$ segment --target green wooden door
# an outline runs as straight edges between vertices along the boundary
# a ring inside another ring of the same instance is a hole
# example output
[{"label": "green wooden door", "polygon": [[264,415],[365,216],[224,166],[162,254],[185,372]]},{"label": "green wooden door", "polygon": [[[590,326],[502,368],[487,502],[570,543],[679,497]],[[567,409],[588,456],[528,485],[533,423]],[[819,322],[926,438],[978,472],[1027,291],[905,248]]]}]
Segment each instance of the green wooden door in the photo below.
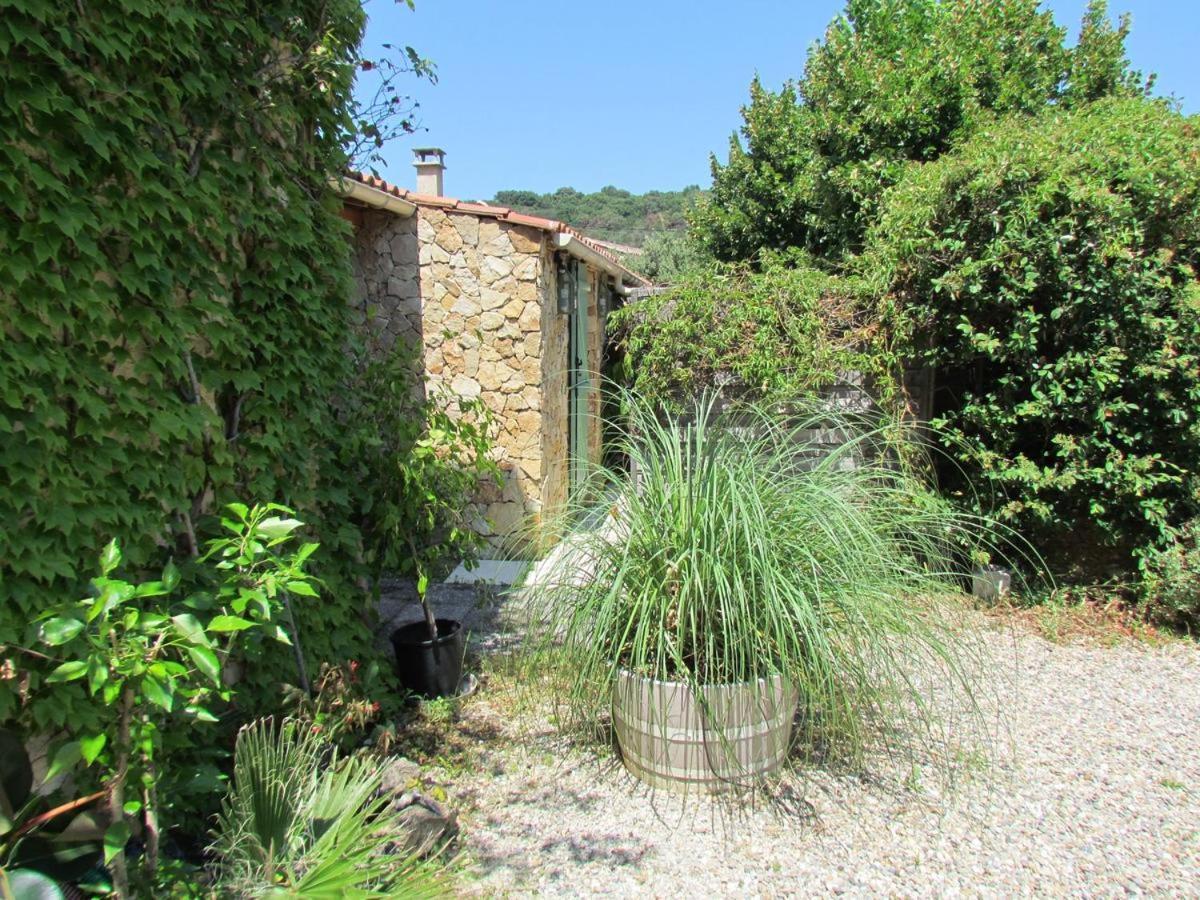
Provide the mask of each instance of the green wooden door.
[{"label": "green wooden door", "polygon": [[589,283],[587,267],[572,259],[568,272],[571,279],[570,329],[569,338],[569,437],[568,450],[570,455],[569,478],[570,496],[572,500],[578,499],[587,480],[588,466],[589,397],[593,387],[588,365],[588,327]]}]

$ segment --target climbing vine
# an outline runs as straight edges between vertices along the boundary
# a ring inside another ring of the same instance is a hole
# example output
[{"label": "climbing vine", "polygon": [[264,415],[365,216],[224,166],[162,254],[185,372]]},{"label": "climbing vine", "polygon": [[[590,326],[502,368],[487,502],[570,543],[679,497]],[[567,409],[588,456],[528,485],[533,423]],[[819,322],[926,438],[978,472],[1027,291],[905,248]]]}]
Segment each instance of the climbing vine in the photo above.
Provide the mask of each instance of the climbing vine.
[{"label": "climbing vine", "polygon": [[[216,526],[214,511],[237,497],[273,500],[298,508],[324,550],[314,568],[329,602],[312,605],[302,629],[312,636],[307,649],[319,658],[359,644],[362,625],[352,588],[361,547],[353,513],[361,491],[345,465],[342,397],[354,375],[348,354],[349,233],[327,179],[344,166],[347,137],[356,127],[350,97],[364,17],[356,0],[179,3],[97,0],[69,4],[22,0],[7,5],[0,21],[0,55],[6,62],[0,101],[0,414],[0,645],[17,643],[30,620],[52,600],[79,591],[83,567],[115,536],[132,570],[158,568],[168,556],[186,562]],[[30,710],[39,727],[58,725],[72,714],[69,703]]]},{"label": "climbing vine", "polygon": [[784,401],[830,388],[852,378],[888,408],[901,402],[898,355],[890,349],[887,328],[888,311],[859,278],[831,275],[810,266],[791,266],[776,260],[765,262],[761,272],[740,265],[697,271],[670,289],[631,303],[610,317],[611,329],[622,343],[629,381],[639,392],[669,406],[678,406],[708,389],[765,401]]}]

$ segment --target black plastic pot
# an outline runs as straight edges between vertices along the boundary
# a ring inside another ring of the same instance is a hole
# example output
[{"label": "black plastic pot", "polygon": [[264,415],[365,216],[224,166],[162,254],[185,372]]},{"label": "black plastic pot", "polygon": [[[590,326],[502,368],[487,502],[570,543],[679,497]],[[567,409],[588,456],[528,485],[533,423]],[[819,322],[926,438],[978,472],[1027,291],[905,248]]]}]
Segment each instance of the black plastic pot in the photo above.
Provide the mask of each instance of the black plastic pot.
[{"label": "black plastic pot", "polygon": [[403,625],[392,633],[391,640],[395,651],[397,675],[406,688],[430,698],[456,695],[461,680],[465,647],[464,633],[460,622],[446,619],[436,619],[438,637],[436,642],[430,639],[428,626],[424,619]]}]

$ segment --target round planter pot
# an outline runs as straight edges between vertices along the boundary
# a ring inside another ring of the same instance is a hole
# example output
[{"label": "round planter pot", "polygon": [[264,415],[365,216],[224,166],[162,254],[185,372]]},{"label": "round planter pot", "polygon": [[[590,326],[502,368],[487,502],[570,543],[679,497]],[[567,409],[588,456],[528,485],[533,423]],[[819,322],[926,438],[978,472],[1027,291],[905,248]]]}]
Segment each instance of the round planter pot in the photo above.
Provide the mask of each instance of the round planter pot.
[{"label": "round planter pot", "polygon": [[423,620],[405,624],[392,633],[391,640],[395,652],[397,676],[406,688],[430,698],[456,695],[461,681],[465,644],[464,633],[460,622],[446,619],[436,619],[438,637],[436,641],[431,640],[427,623]]},{"label": "round planter pot", "polygon": [[613,721],[623,760],[630,772],[649,785],[677,793],[696,792],[715,793],[743,787],[778,770],[788,753],[798,698],[797,691],[780,676],[753,682],[700,687],[702,698],[686,683],[654,680],[620,670],[613,691]]}]

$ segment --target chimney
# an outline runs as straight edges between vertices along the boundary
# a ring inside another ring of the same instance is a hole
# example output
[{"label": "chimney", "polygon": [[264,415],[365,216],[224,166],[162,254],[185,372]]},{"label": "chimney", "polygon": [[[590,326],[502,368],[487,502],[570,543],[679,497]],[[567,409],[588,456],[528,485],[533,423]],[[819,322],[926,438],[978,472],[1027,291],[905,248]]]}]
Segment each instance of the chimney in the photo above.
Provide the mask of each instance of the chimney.
[{"label": "chimney", "polygon": [[443,196],[443,174],[445,169],[444,158],[445,152],[439,148],[418,148],[414,151],[414,166],[417,170],[416,193],[426,195]]}]

